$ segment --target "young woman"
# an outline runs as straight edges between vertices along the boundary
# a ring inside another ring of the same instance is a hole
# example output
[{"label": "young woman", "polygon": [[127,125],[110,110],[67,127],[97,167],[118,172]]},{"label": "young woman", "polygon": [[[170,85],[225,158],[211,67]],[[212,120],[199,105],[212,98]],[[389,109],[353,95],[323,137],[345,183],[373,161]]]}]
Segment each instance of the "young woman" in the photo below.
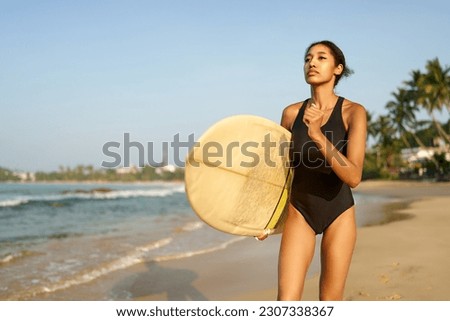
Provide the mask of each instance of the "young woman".
[{"label": "young woman", "polygon": [[282,237],[279,258],[279,277],[278,300],[301,300],[306,274],[314,254],[316,235],[323,233],[321,250],[320,300],[342,300],[347,276],[356,239],[355,210],[351,189],[357,186],[361,180],[365,152],[366,132],[366,113],[363,106],[335,94],[334,88],[342,77],[350,74],[342,51],[331,41],[320,41],[310,45],[306,51],[304,66],[304,76],[311,89],[311,98],[284,108],[281,125],[292,132],[293,149],[292,158],[294,173],[287,219]]}]

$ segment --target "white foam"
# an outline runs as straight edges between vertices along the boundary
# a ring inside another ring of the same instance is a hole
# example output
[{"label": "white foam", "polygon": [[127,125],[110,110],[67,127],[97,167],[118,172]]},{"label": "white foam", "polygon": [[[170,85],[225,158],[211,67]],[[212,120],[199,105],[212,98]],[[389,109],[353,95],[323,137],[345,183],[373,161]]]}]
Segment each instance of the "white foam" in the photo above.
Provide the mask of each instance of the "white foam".
[{"label": "white foam", "polygon": [[[139,247],[119,259],[114,260],[94,269],[90,271],[85,271],[71,277],[71,279],[55,280],[55,283],[31,288],[23,292],[19,292],[7,299],[11,300],[27,299],[39,294],[53,292],[66,289],[70,287],[86,283],[113,272],[133,266],[133,265],[149,261],[148,252],[161,248],[170,244],[173,240],[171,237],[162,239],[144,246]],[[230,245],[243,240],[247,237],[235,237],[219,245],[208,248],[195,251],[188,251],[175,254],[158,256],[149,260],[153,262],[160,262],[185,258],[217,251],[225,249]]]},{"label": "white foam", "polygon": [[27,199],[22,198],[18,198],[16,199],[12,199],[0,201],[0,207],[13,207],[18,206],[23,204],[28,203],[29,200]]},{"label": "white foam", "polygon": [[204,223],[200,221],[195,221],[197,222],[190,222],[186,224],[186,225],[181,228],[182,231],[186,231],[189,232],[197,230],[202,228],[206,225]]},{"label": "white foam", "polygon": [[121,258],[105,264],[98,268],[91,271],[79,274],[68,280],[63,280],[50,285],[40,287],[28,290],[24,293],[18,293],[11,298],[13,300],[28,298],[41,293],[49,293],[68,288],[75,285],[78,285],[89,282],[112,272],[126,268],[145,261],[145,256],[147,252],[160,248],[169,244],[172,242],[172,238],[165,238],[149,244],[145,246],[138,247],[127,255]]},{"label": "white foam", "polygon": [[100,199],[115,199],[122,198],[145,197],[164,197],[169,196],[173,194],[173,190],[165,189],[159,190],[131,190],[113,191],[105,193],[101,192],[96,192],[87,195],[86,194],[87,198]]},{"label": "white foam", "polygon": [[183,185],[179,185],[174,188],[173,191],[173,192],[178,193],[185,193],[185,188],[184,183]]},{"label": "white foam", "polygon": [[26,251],[20,251],[22,252],[12,253],[7,254],[2,258],[0,258],[0,264],[4,264],[9,263],[28,254],[28,255],[33,253],[32,252]]},{"label": "white foam", "polygon": [[0,258],[0,263],[7,263],[11,261],[15,258],[15,256],[11,254],[9,254],[7,255],[1,259]]},{"label": "white foam", "polygon": [[157,257],[153,259],[153,261],[158,262],[173,260],[185,258],[203,254],[214,252],[220,250],[224,250],[230,245],[243,240],[247,238],[248,237],[243,236],[241,237],[237,237],[232,239],[217,246],[212,247],[210,248],[193,251],[184,252],[176,254]]},{"label": "white foam", "polygon": [[142,262],[147,252],[154,250],[167,245],[172,242],[172,238],[167,238],[152,243],[148,245],[137,248],[131,253],[119,259],[106,264],[102,267],[81,275],[70,280],[67,280],[59,284],[55,284],[55,285],[51,287],[47,287],[46,292],[51,292],[69,287],[73,285],[76,285],[84,283],[89,282],[102,276],[115,271],[123,269]]},{"label": "white foam", "polygon": [[72,192],[68,192],[64,194],[56,194],[42,195],[23,197],[19,197],[0,201],[0,207],[13,207],[22,205],[32,201],[60,201],[70,199],[95,199],[99,200],[103,199],[107,200],[116,199],[121,199],[141,197],[165,197],[170,196],[176,193],[184,193],[184,186],[174,186],[176,187],[171,187],[156,189],[147,189],[125,190],[114,190],[106,192],[93,191],[88,193]]}]

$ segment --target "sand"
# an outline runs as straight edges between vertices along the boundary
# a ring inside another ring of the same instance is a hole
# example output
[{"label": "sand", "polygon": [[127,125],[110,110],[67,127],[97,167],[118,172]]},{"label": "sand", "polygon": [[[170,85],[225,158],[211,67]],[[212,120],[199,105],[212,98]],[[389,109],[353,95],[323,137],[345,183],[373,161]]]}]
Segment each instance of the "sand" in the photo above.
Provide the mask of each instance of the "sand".
[{"label": "sand", "polygon": [[[394,204],[386,204],[386,216],[393,216],[398,220],[387,224],[358,228],[358,239],[346,287],[345,300],[450,300],[450,279],[447,274],[450,269],[450,184],[402,182],[364,182],[357,188],[358,192],[392,197]],[[188,287],[196,289],[197,297],[190,297],[184,288],[171,299],[169,290],[154,294],[139,293],[134,299],[159,300],[173,299],[216,300],[276,300],[277,257],[280,237],[276,236],[261,243],[251,239],[233,245],[223,251],[207,255],[203,258],[197,257],[186,259],[181,262],[159,262],[160,269],[168,269],[182,266],[186,270],[193,271],[196,275]],[[306,281],[303,300],[318,300],[318,275]],[[406,207],[400,210],[395,208]]]},{"label": "sand", "polygon": [[[383,210],[387,222],[383,224],[358,228],[358,238],[346,287],[345,300],[367,300],[450,300],[450,279],[447,274],[450,269],[450,183],[440,183],[385,181],[365,181],[355,190],[359,193],[391,197],[389,202],[373,208],[370,211]],[[126,269],[109,274],[89,283],[80,285],[35,298],[41,300],[143,300],[239,300],[268,301],[276,299],[277,277],[277,261],[280,238],[277,234],[260,243],[252,238],[245,238],[230,245],[224,250],[171,261],[142,263]],[[318,300],[318,251],[305,287],[303,300]]]}]

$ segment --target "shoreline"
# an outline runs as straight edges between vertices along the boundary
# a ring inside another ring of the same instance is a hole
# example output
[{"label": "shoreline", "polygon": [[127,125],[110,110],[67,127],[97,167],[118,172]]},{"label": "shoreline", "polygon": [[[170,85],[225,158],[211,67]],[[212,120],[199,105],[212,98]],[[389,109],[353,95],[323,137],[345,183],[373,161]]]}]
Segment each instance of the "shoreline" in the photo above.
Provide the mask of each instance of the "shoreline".
[{"label": "shoreline", "polygon": [[[153,180],[119,181],[97,180],[50,180],[46,181],[42,180],[36,181],[20,181],[22,180],[14,181],[0,181],[0,184],[111,184],[115,183],[120,184],[133,184],[140,185],[138,184],[161,183],[184,183],[184,180],[175,179],[173,180]],[[399,179],[393,180],[376,179],[372,180],[365,180],[361,182],[362,186],[367,184],[372,188],[386,184],[393,184],[397,183],[401,186],[402,184],[421,185],[433,185],[438,184],[446,185],[450,184],[450,182],[440,182],[432,180],[405,180]],[[359,189],[361,187],[357,187],[355,190]]]},{"label": "shoreline", "polygon": [[[450,183],[442,183],[383,181],[365,181],[353,191],[363,194],[383,196],[390,198],[382,205],[385,216],[399,218],[388,223],[367,226],[358,228],[358,238],[346,287],[345,300],[450,300],[450,282],[447,277],[447,271],[450,266],[450,236],[447,231],[450,221],[450,216],[447,212],[450,207]],[[277,263],[280,235],[274,235],[262,242],[258,242],[251,238],[244,239],[215,252],[173,260],[158,262],[145,262],[108,274],[88,283],[32,298],[32,300],[175,300],[185,301],[226,300],[272,301],[276,299],[277,277]],[[318,275],[311,275],[306,281],[303,300],[313,301],[318,300]],[[318,265],[318,258],[320,254],[316,251],[314,259]]]}]

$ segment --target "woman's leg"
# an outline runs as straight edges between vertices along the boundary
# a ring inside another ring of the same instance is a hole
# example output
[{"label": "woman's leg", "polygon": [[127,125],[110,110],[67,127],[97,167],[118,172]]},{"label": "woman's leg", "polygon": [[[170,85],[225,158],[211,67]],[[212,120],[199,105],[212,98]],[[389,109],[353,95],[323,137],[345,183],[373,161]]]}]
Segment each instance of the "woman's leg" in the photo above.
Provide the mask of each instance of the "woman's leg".
[{"label": "woman's leg", "polygon": [[278,276],[278,300],[300,300],[302,296],[304,282],[308,268],[314,255],[316,237],[315,233],[302,216],[290,203],[288,210],[288,216],[286,220],[281,242],[279,257]]},{"label": "woman's leg", "polygon": [[356,240],[355,210],[353,206],[339,216],[325,231],[323,235],[321,247],[321,266],[320,289],[320,300],[343,300],[345,284]]}]

